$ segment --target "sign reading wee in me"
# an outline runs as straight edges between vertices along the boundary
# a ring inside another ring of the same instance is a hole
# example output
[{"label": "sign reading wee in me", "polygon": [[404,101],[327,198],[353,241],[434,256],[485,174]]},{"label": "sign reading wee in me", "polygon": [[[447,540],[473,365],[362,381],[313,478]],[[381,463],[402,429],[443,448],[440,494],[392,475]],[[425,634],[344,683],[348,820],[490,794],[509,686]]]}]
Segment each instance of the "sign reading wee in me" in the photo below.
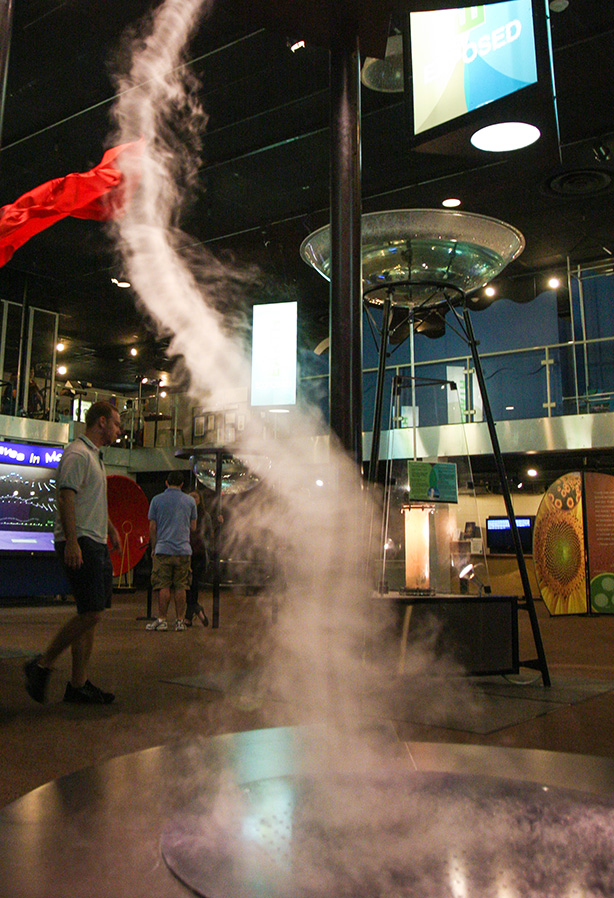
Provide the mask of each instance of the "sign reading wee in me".
[{"label": "sign reading wee in me", "polygon": [[21,465],[36,467],[57,468],[63,452],[63,448],[59,447],[2,442],[0,444],[0,462],[6,462]]}]

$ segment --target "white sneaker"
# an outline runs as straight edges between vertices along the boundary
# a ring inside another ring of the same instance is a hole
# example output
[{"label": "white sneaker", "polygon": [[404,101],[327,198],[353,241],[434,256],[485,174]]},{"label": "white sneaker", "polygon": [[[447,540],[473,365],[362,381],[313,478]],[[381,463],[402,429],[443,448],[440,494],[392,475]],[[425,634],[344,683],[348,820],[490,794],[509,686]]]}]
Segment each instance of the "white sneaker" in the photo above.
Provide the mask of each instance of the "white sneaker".
[{"label": "white sneaker", "polygon": [[183,631],[186,629],[185,624],[183,620],[177,620],[175,623],[175,630],[178,631]]},{"label": "white sneaker", "polygon": [[164,631],[168,630],[168,625],[167,620],[163,619],[158,619],[146,625],[146,630],[151,631],[157,630],[160,631]]}]

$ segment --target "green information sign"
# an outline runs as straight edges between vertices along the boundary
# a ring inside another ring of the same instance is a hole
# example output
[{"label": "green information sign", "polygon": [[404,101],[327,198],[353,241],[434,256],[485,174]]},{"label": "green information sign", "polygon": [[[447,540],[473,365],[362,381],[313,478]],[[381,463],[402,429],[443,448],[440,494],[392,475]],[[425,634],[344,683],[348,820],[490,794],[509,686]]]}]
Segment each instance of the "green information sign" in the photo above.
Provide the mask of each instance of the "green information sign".
[{"label": "green information sign", "polygon": [[427,502],[458,503],[457,468],[454,463],[433,463],[413,461],[408,461],[408,477],[410,502]]}]

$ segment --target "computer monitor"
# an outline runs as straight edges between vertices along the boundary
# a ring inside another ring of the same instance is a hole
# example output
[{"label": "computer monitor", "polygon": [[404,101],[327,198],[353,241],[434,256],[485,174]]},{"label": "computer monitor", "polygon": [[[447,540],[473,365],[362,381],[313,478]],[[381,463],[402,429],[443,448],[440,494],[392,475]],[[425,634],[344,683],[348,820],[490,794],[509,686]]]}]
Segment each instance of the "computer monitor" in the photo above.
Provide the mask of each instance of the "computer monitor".
[{"label": "computer monitor", "polygon": [[[514,553],[515,550],[509,518],[505,516],[491,516],[486,519],[486,546],[492,553]],[[535,516],[516,516],[515,520],[523,552],[531,555],[532,549],[534,524]]]}]

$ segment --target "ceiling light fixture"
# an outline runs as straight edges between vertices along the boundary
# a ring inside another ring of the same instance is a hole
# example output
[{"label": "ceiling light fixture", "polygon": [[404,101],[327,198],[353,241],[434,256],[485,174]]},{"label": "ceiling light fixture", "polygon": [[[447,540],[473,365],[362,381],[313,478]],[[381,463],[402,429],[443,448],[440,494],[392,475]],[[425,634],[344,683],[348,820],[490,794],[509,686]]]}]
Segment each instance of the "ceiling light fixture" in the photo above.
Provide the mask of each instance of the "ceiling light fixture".
[{"label": "ceiling light fixture", "polygon": [[138,350],[134,347],[133,346],[130,350],[130,354],[132,357],[136,357],[138,353]]},{"label": "ceiling light fixture", "polygon": [[56,351],[61,352],[63,352],[65,349],[65,344],[62,342],[58,342],[56,345]]},{"label": "ceiling light fixture", "polygon": [[66,366],[62,365],[58,367],[57,371],[58,375],[63,376],[67,374],[67,370]]},{"label": "ceiling light fixture", "polygon": [[383,59],[372,57],[366,57],[361,72],[361,81],[368,88],[379,92],[390,93],[402,93],[404,89],[403,54],[403,35],[395,34],[388,38],[385,55]]},{"label": "ceiling light fixture", "polygon": [[300,40],[293,42],[288,42],[288,46],[291,52],[295,53],[300,49],[304,49],[306,45],[304,40]]},{"label": "ceiling light fixture", "polygon": [[561,286],[561,282],[559,278],[555,277],[552,277],[548,279],[547,285],[550,290],[557,290]]},{"label": "ceiling light fixture", "polygon": [[492,286],[487,286],[484,290],[484,294],[489,297],[494,297],[496,294],[496,289]]},{"label": "ceiling light fixture", "polygon": [[448,208],[453,208],[457,207],[461,205],[461,200],[457,198],[448,198],[442,201],[442,206]]},{"label": "ceiling light fixture", "polygon": [[541,132],[536,126],[522,122],[504,122],[487,126],[475,132],[471,138],[472,145],[481,150],[491,152],[503,152],[517,150],[531,145],[540,138]]},{"label": "ceiling light fixture", "polygon": [[537,476],[538,472],[535,468],[529,468],[527,471],[527,475],[533,478]]},{"label": "ceiling light fixture", "polygon": [[121,281],[116,278],[111,278],[111,282],[116,286],[119,288],[130,288],[131,286],[130,282],[123,280]]}]

